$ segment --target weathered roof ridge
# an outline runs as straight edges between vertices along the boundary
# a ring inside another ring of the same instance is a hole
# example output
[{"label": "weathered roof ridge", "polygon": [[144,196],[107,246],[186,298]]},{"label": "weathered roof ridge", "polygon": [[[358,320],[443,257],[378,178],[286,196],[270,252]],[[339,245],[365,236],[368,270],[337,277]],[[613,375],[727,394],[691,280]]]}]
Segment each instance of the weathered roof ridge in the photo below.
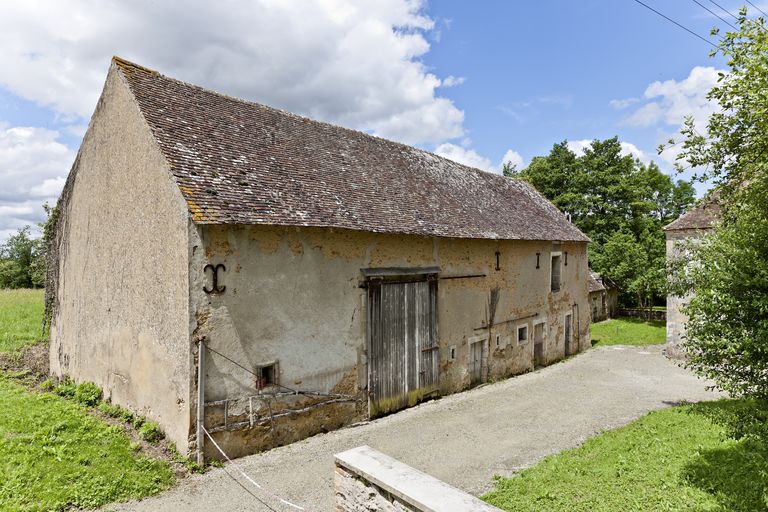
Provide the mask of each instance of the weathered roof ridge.
[{"label": "weathered roof ridge", "polygon": [[190,84],[115,56],[112,61],[125,79],[170,166],[196,224],[267,224],[342,228],[368,231],[464,238],[588,241],[587,237],[527,183],[457,163],[424,150],[362,132],[316,120]]},{"label": "weathered roof ridge", "polygon": [[156,71],[151,69],[137,64],[122,58],[118,56],[114,55],[112,58],[112,62],[120,68],[123,72],[130,73],[135,71],[139,71],[151,73],[161,75]]}]

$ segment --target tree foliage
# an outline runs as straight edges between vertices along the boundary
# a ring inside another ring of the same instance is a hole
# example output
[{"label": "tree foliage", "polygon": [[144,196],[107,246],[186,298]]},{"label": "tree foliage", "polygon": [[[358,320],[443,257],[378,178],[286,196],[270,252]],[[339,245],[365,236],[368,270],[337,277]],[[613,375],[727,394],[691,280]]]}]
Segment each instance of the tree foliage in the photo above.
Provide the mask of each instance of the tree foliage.
[{"label": "tree foliage", "polygon": [[25,226],[8,239],[0,248],[0,288],[30,288],[43,286],[44,264],[41,269],[41,241],[31,237],[29,226]]},{"label": "tree foliage", "polygon": [[[682,345],[689,358],[688,365],[699,374],[713,380],[718,387],[736,396],[751,397],[765,409],[768,398],[768,254],[768,35],[763,18],[748,20],[743,9],[739,19],[739,30],[725,34],[717,51],[728,59],[729,72],[721,74],[718,83],[708,95],[720,105],[720,111],[710,117],[705,130],[695,126],[692,119],[686,121],[680,159],[704,170],[699,178],[715,180],[719,185],[719,200],[722,210],[720,222],[712,234],[699,243],[688,245],[685,259],[672,266],[671,280],[679,295],[694,293],[685,311],[689,316],[686,339]],[[740,426],[762,423],[744,419]]]},{"label": "tree foliage", "polygon": [[53,235],[53,227],[55,223],[56,207],[50,207],[46,202],[43,207],[47,215],[46,223],[40,223],[39,226],[43,232],[43,238],[33,238],[29,225],[20,229],[4,243],[0,245],[0,288],[38,288],[44,286],[46,271],[46,249]]},{"label": "tree foliage", "polygon": [[571,217],[572,222],[591,238],[590,263],[593,269],[616,282],[623,292],[623,302],[650,307],[654,299],[662,294],[665,286],[665,248],[662,227],[685,211],[694,202],[694,190],[690,183],[681,180],[674,182],[653,163],[645,164],[629,155],[624,155],[619,141],[616,137],[604,140],[594,140],[581,157],[568,148],[566,140],[554,145],[548,155],[534,158],[526,169],[505,174],[527,180],[543,195]]}]

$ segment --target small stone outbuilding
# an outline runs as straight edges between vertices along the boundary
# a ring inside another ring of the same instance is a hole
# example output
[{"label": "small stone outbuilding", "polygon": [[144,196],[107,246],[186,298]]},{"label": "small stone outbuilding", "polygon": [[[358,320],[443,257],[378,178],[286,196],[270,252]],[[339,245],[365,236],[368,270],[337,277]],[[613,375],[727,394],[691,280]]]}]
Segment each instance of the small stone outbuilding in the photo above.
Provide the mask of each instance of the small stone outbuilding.
[{"label": "small stone outbuilding", "polygon": [[[693,243],[705,236],[713,229],[720,215],[720,208],[717,193],[712,196],[665,227],[667,260],[670,261],[681,256],[686,243]],[[679,345],[685,337],[687,317],[682,310],[686,303],[690,300],[690,296],[681,297],[670,294],[667,298],[666,325],[667,344],[666,349],[667,354],[672,357],[681,357],[682,355]]]},{"label": "small stone outbuilding", "polygon": [[[422,150],[209,91],[116,58],[61,198],[52,279],[51,369],[54,374],[99,384],[109,399],[157,421],[182,452],[196,450],[198,413],[205,428],[231,456],[243,455],[407,407],[419,401],[530,370],[590,347],[586,236],[528,184],[458,164]],[[211,443],[205,443],[205,455],[219,457]]]},{"label": "small stone outbuilding", "polygon": [[590,271],[588,287],[591,318],[594,323],[615,317],[618,306],[618,288],[612,280],[603,277],[598,273]]}]

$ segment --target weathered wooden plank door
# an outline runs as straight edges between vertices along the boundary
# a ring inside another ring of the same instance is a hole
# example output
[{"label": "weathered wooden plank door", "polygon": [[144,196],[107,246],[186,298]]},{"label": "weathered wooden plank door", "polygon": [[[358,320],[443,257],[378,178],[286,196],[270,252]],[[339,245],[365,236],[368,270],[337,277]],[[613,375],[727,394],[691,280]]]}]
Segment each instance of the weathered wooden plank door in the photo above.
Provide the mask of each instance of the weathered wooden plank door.
[{"label": "weathered wooden plank door", "polygon": [[544,333],[545,323],[542,322],[534,325],[534,366],[537,367],[545,365],[544,342]]},{"label": "weathered wooden plank door", "polygon": [[413,405],[438,389],[437,310],[436,281],[387,282],[372,280],[368,285],[369,411],[372,418]]},{"label": "weathered wooden plank door", "polygon": [[469,362],[470,384],[474,385],[482,383],[482,348],[484,341],[477,341],[470,344]]}]

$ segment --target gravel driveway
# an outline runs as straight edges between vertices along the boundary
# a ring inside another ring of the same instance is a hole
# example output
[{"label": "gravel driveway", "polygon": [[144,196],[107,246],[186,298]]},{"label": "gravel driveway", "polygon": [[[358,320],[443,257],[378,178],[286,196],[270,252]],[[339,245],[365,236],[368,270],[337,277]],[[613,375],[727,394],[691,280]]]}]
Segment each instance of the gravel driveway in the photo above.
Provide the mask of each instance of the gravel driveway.
[{"label": "gravel driveway", "polygon": [[[652,410],[674,405],[682,401],[698,401],[718,398],[717,394],[705,390],[705,383],[665,358],[659,346],[649,347],[607,347],[594,349],[563,362],[534,372],[433,401],[366,424],[321,435],[261,454],[239,459],[235,463],[253,479],[271,492],[316,511],[333,511],[333,454],[365,444],[477,496],[491,488],[493,474],[506,475],[535,463],[546,455],[576,446],[600,431],[621,426]],[[236,472],[229,466],[185,479],[177,487],[154,498],[112,506],[110,510],[174,511],[224,511],[269,510],[229,477],[225,471]],[[256,489],[255,493],[276,510],[291,510]],[[243,485],[253,488],[242,479]]]}]

